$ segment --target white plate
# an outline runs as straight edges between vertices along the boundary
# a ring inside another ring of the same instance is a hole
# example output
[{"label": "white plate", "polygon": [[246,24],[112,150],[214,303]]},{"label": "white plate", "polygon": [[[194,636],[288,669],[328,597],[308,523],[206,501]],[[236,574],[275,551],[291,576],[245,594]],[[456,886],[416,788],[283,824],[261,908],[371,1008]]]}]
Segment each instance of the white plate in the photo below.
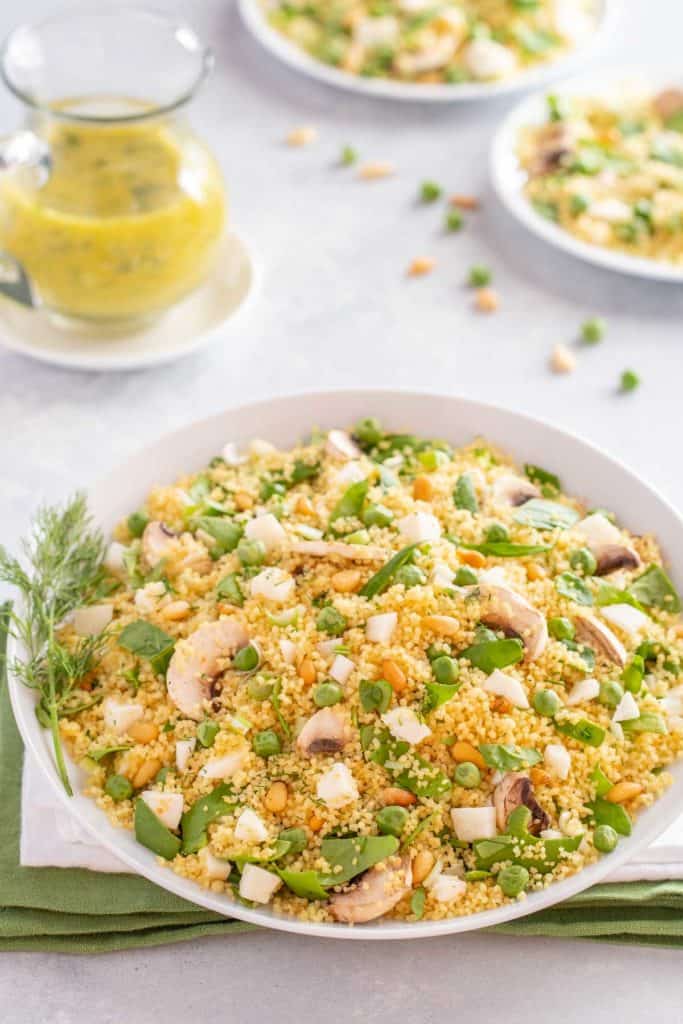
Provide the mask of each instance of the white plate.
[{"label": "white plate", "polygon": [[44,312],[26,308],[4,297],[0,301],[0,346],[42,362],[69,368],[101,372],[139,369],[174,361],[207,346],[221,338],[226,340],[256,287],[257,275],[250,254],[242,239],[229,232],[223,240],[214,271],[203,285],[153,323],[134,332],[123,333],[119,330],[106,331],[87,327],[72,329],[58,325]]},{"label": "white plate", "polygon": [[[89,501],[96,519],[106,531],[142,502],[152,484],[171,482],[181,474],[199,469],[228,441],[244,443],[256,436],[288,448],[315,426],[344,426],[368,415],[377,415],[387,428],[444,438],[459,446],[479,433],[504,446],[515,458],[558,471],[568,492],[588,496],[593,505],[610,507],[633,532],[654,532],[671,562],[672,577],[683,586],[683,520],[661,497],[620,464],[586,442],[525,415],[459,397],[384,390],[319,392],[278,398],[236,408],[189,426],[152,443],[91,490]],[[386,921],[350,928],[342,924],[310,923],[273,914],[268,908],[249,908],[207,890],[159,865],[153,854],[136,843],[132,833],[113,826],[93,802],[83,796],[67,797],[56,776],[49,741],[35,717],[35,693],[10,677],[10,696],[22,738],[66,808],[113,854],[159,886],[209,910],[256,924],[297,933],[351,939],[391,939],[422,938],[491,926],[522,917],[566,899],[596,883],[649,844],[679,817],[683,803],[683,762],[673,768],[674,783],[660,800],[639,815],[631,836],[621,840],[615,852],[573,876],[516,903],[474,915],[433,922]],[[10,641],[9,666],[18,652],[16,642]]]},{"label": "white plate", "polygon": [[405,101],[453,102],[493,98],[516,91],[536,87],[576,68],[588,58],[603,39],[608,37],[615,28],[619,4],[618,0],[595,0],[596,26],[594,33],[580,46],[554,61],[541,64],[502,81],[453,84],[413,84],[378,78],[367,78],[342,71],[317,60],[289,40],[270,25],[258,0],[239,0],[239,9],[244,22],[256,39],[275,56],[295,70],[329,85],[365,95]]},{"label": "white plate", "polygon": [[[494,189],[508,210],[531,231],[553,245],[581,259],[618,272],[659,280],[683,282],[683,268],[670,263],[633,256],[623,252],[611,250],[580,240],[535,211],[523,192],[526,176],[519,163],[517,149],[519,132],[525,126],[544,123],[547,119],[546,90],[527,98],[514,107],[499,127],[493,141],[490,157],[490,171]],[[552,93],[559,96],[585,95],[610,96],[628,89],[655,91],[681,82],[680,70],[667,72],[635,68],[614,70],[590,76],[579,76],[553,86]]]}]

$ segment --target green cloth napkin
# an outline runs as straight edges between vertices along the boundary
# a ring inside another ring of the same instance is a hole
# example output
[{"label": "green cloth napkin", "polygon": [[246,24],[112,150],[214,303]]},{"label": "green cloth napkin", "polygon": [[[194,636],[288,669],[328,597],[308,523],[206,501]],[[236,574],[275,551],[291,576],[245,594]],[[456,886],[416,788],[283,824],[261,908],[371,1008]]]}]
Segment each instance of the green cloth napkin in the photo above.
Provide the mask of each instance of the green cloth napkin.
[{"label": "green cloth napkin", "polygon": [[[253,930],[252,926],[207,912],[134,875],[112,875],[77,869],[20,867],[19,862],[21,773],[23,748],[11,711],[6,682],[0,678],[0,790],[3,821],[0,845],[0,951],[50,951],[92,953],[181,942],[208,935],[236,934]],[[506,934],[576,938],[683,948],[683,882],[602,884],[555,908],[491,929]],[[4,666],[3,652],[9,609],[0,606],[0,660]]]}]

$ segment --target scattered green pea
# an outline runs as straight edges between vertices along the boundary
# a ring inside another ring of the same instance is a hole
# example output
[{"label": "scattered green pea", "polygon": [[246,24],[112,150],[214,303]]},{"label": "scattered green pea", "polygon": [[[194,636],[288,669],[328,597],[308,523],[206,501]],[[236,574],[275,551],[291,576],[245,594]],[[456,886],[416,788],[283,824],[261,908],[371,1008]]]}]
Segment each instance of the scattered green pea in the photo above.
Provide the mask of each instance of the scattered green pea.
[{"label": "scattered green pea", "polygon": [[344,166],[351,166],[357,161],[358,157],[357,151],[349,145],[345,145],[341,150],[340,159],[340,163]]},{"label": "scattered green pea", "polygon": [[620,380],[620,390],[625,393],[633,391],[641,384],[640,379],[634,370],[626,370],[622,372]]},{"label": "scattered green pea", "polygon": [[421,202],[430,203],[435,201],[441,197],[443,190],[438,184],[432,181],[425,181],[421,184],[420,191]]},{"label": "scattered green pea", "polygon": [[449,456],[445,451],[438,449],[428,449],[418,453],[417,457],[422,466],[427,470],[431,472],[436,470],[445,465],[449,462]]},{"label": "scattered green pea", "polygon": [[583,342],[591,345],[596,344],[603,340],[606,329],[606,324],[603,318],[595,317],[587,320],[582,324],[581,331],[581,337]]},{"label": "scattered green pea", "polygon": [[468,566],[460,566],[456,572],[454,578],[454,582],[456,586],[464,586],[473,585],[478,582],[478,578],[475,572]]},{"label": "scattered green pea", "polygon": [[341,701],[343,696],[343,692],[341,686],[332,680],[328,680],[320,683],[316,686],[313,692],[313,699],[316,706],[320,708],[333,706]]},{"label": "scattered green pea", "polygon": [[618,841],[618,835],[614,828],[606,824],[598,826],[594,832],[593,840],[595,848],[600,852],[605,853],[610,853],[616,848]]},{"label": "scattered green pea", "polygon": [[581,571],[586,576],[593,576],[597,568],[597,561],[593,553],[586,547],[571,550],[569,557],[569,561],[572,568],[577,571]]},{"label": "scattered green pea", "polygon": [[432,661],[431,665],[433,676],[438,683],[445,684],[452,684],[458,679],[459,673],[459,667],[457,661],[453,658],[447,655],[441,655]]},{"label": "scattered green pea", "polygon": [[136,538],[140,538],[149,522],[149,518],[144,512],[134,512],[127,518],[127,525],[129,533]]},{"label": "scattered green pea", "polygon": [[491,270],[484,265],[473,265],[470,269],[468,277],[468,285],[476,288],[488,286],[492,281],[493,276]]},{"label": "scattered green pea", "polygon": [[624,694],[624,691],[620,683],[615,680],[608,680],[601,683],[598,698],[599,702],[604,705],[610,707],[616,707],[620,702]]},{"label": "scattered green pea", "polygon": [[233,667],[238,671],[252,671],[258,666],[260,658],[258,649],[252,644],[248,644],[237,652],[233,659]]},{"label": "scattered green pea", "polygon": [[205,748],[210,748],[214,743],[219,731],[219,724],[210,720],[203,720],[197,727],[197,739],[200,745]]},{"label": "scattered green pea", "polygon": [[331,636],[338,636],[342,634],[346,628],[347,622],[346,618],[333,606],[330,605],[323,608],[319,613],[316,620],[316,627],[319,631],[324,632]]},{"label": "scattered green pea", "polygon": [[395,583],[404,585],[408,589],[418,585],[424,585],[428,579],[425,574],[417,565],[406,564],[398,569],[395,575]]},{"label": "scattered green pea", "polygon": [[124,776],[119,774],[109,775],[106,781],[104,790],[116,803],[129,798],[133,792],[133,788],[131,782]]},{"label": "scattered green pea", "polygon": [[486,541],[490,543],[503,543],[509,541],[509,533],[505,526],[499,523],[492,523],[486,531]]},{"label": "scattered green pea", "polygon": [[505,896],[512,898],[519,896],[526,888],[529,882],[529,872],[524,866],[512,864],[507,866],[500,871],[497,876],[497,881]]},{"label": "scattered green pea", "polygon": [[573,640],[575,635],[575,629],[573,623],[568,618],[559,616],[550,618],[548,623],[548,627],[551,634],[556,640]]},{"label": "scattered green pea", "polygon": [[237,546],[236,552],[240,563],[244,566],[258,566],[262,564],[266,556],[266,548],[262,541],[254,539],[243,538]]},{"label": "scattered green pea", "polygon": [[455,232],[461,230],[464,225],[464,219],[461,213],[456,209],[450,209],[446,215],[445,222],[446,231]]},{"label": "scattered green pea", "polygon": [[556,692],[552,690],[546,689],[536,691],[533,698],[533,706],[537,713],[543,716],[551,718],[555,716],[562,706],[562,701]]},{"label": "scattered green pea", "polygon": [[570,203],[570,212],[572,216],[576,217],[585,212],[589,206],[589,200],[580,194],[575,194],[571,196]]},{"label": "scattered green pea", "polygon": [[477,788],[481,782],[481,772],[477,765],[471,762],[461,762],[456,768],[454,774],[454,780],[456,784],[464,788],[469,789]]},{"label": "scattered green pea", "polygon": [[405,828],[408,818],[408,813],[406,809],[400,806],[385,806],[377,814],[376,819],[379,832],[384,835],[391,835],[396,837],[400,837]]},{"label": "scattered green pea", "polygon": [[383,433],[379,419],[372,417],[360,420],[354,427],[353,434],[360,444],[365,447],[372,447],[382,441]]},{"label": "scattered green pea", "polygon": [[253,738],[253,748],[255,753],[262,758],[267,758],[281,753],[282,745],[279,735],[273,729],[268,729],[256,733]]}]

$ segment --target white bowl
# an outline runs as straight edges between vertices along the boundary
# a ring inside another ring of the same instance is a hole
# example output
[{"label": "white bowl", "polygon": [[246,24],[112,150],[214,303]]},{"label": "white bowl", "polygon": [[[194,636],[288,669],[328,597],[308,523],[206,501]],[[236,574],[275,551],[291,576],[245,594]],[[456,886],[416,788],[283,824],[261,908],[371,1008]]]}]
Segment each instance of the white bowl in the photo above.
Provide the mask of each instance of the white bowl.
[{"label": "white bowl", "polygon": [[595,0],[596,26],[592,35],[582,44],[558,59],[541,64],[502,81],[453,84],[414,84],[378,78],[369,78],[345,72],[317,60],[284,36],[270,25],[258,0],[239,0],[239,8],[243,21],[256,39],[280,60],[295,70],[317,80],[333,86],[364,95],[403,101],[421,101],[445,103],[492,98],[541,85],[579,66],[590,56],[601,41],[609,37],[615,27],[619,5],[618,0]]},{"label": "white bowl", "polygon": [[[229,441],[242,443],[259,436],[283,447],[291,446],[315,425],[324,428],[347,425],[367,415],[377,415],[387,428],[446,438],[457,446],[480,434],[501,445],[519,460],[541,465],[558,472],[568,492],[587,497],[593,505],[612,508],[624,524],[635,532],[654,532],[670,560],[673,577],[683,585],[683,521],[665,500],[619,463],[591,445],[531,417],[464,398],[388,390],[348,390],[295,395],[250,404],[198,422],[152,443],[91,489],[89,500],[92,512],[105,531],[141,504],[152,484],[171,482],[181,474],[200,468]],[[492,926],[542,910],[595,884],[650,843],[674,821],[683,808],[683,763],[673,768],[674,783],[659,801],[639,816],[631,836],[621,840],[615,852],[577,874],[523,900],[475,915],[415,923],[386,921],[351,928],[343,924],[311,923],[273,914],[269,909],[252,909],[202,888],[158,864],[154,855],[136,842],[132,833],[115,827],[92,801],[81,795],[67,797],[55,773],[49,740],[34,715],[35,694],[11,676],[9,683],[13,708],[23,740],[67,809],[114,855],[154,883],[209,910],[260,925],[302,934],[349,939],[391,939],[422,938]],[[9,665],[20,651],[10,641]]]},{"label": "white bowl", "polygon": [[[495,134],[490,155],[490,175],[497,195],[512,215],[534,233],[556,247],[581,259],[618,272],[664,281],[683,282],[683,268],[668,262],[638,257],[582,241],[537,212],[524,194],[526,175],[517,157],[519,131],[525,126],[541,124],[547,120],[546,90],[542,90],[517,104],[503,121]],[[558,96],[580,96],[591,95],[608,97],[629,90],[654,92],[681,82],[681,70],[622,69],[586,76],[578,76],[553,86],[552,93]]]}]

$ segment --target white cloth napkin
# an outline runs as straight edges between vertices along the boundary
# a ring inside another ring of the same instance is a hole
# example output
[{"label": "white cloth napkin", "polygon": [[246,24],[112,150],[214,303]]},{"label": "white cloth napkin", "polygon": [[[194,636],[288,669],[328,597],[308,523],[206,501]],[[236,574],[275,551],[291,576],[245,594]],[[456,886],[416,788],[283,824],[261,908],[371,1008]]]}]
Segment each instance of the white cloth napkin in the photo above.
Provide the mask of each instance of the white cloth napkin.
[{"label": "white cloth napkin", "polygon": [[[110,873],[131,871],[128,867],[105,849],[72,818],[50,789],[37,765],[26,754],[23,773],[20,859],[23,866],[79,867]],[[683,878],[683,815],[661,836],[635,860],[614,871],[606,880],[613,882],[646,880],[653,881]]]}]

